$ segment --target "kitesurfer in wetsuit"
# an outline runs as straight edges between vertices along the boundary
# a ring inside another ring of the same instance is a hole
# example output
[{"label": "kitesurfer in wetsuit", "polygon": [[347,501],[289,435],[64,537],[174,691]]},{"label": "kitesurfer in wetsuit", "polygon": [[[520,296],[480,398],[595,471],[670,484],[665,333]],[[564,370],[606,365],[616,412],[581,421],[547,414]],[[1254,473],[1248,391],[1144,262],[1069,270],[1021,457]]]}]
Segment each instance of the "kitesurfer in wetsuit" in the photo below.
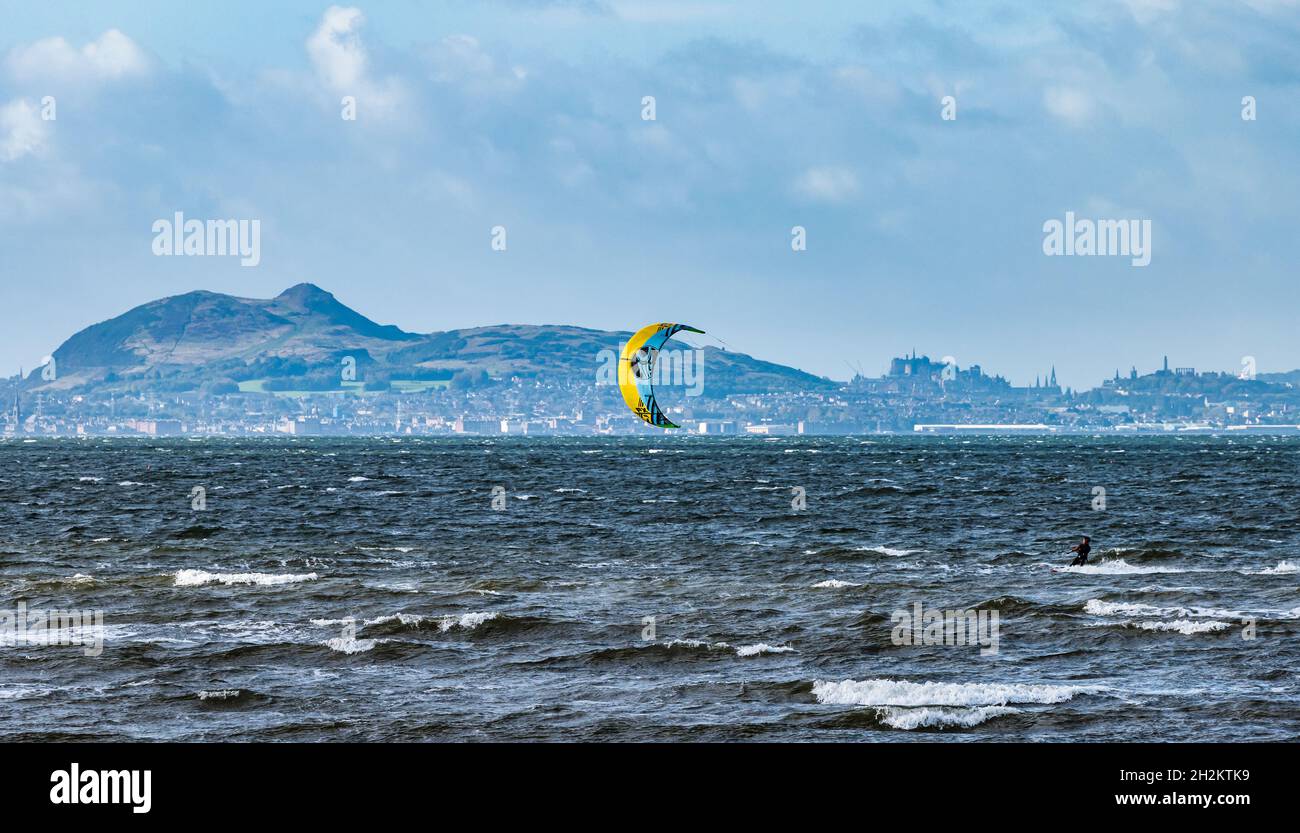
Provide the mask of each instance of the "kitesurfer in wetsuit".
[{"label": "kitesurfer in wetsuit", "polygon": [[1071,548],[1071,552],[1077,552],[1077,557],[1071,562],[1070,566],[1081,566],[1086,564],[1088,556],[1091,550],[1089,537],[1084,536],[1081,543]]},{"label": "kitesurfer in wetsuit", "polygon": [[635,381],[645,381],[649,374],[649,370],[650,358],[648,350],[642,348],[635,353],[631,358],[630,365],[630,370]]}]

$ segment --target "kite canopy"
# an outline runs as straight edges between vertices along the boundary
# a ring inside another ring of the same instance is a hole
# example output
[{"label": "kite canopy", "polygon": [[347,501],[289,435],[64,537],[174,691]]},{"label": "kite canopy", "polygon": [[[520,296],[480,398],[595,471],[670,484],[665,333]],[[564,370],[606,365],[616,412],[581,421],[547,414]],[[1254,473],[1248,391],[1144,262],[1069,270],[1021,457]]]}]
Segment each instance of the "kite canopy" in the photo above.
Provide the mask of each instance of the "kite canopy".
[{"label": "kite canopy", "polygon": [[672,323],[656,323],[645,326],[636,332],[622,349],[619,364],[618,383],[624,399],[629,408],[648,424],[663,428],[679,428],[666,417],[656,402],[652,383],[654,366],[663,345],[677,332],[684,331],[703,334],[703,331],[687,325]]}]

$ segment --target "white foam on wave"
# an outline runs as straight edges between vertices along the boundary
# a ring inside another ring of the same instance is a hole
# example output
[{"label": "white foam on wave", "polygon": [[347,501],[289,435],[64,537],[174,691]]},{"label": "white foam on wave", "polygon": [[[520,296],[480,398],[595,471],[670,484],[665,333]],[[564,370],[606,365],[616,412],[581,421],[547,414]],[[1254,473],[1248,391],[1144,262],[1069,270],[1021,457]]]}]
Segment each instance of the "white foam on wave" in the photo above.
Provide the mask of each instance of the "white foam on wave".
[{"label": "white foam on wave", "polygon": [[200,700],[224,700],[237,698],[240,694],[240,689],[221,689],[217,690],[202,690],[197,693]]},{"label": "white foam on wave", "polygon": [[374,639],[361,639],[337,637],[327,640],[322,643],[333,650],[348,654],[360,653],[372,650],[379,641]]},{"label": "white foam on wave", "polygon": [[227,585],[255,585],[268,586],[289,584],[315,580],[319,577],[316,573],[300,574],[236,573],[214,573],[193,569],[186,569],[176,572],[174,586],[199,586],[215,583]]},{"label": "white foam on wave", "polygon": [[444,632],[457,628],[464,630],[472,630],[484,623],[498,617],[498,613],[494,612],[472,612],[458,616],[444,616],[439,621],[439,631]]},{"label": "white foam on wave", "polygon": [[376,618],[362,621],[364,626],[372,626],[396,621],[402,625],[411,626],[417,626],[424,621],[424,617],[416,615],[399,612],[399,613],[381,616]]},{"label": "white foam on wave", "polygon": [[1140,565],[1131,565],[1122,559],[1118,559],[1110,561],[1076,566],[1059,566],[1053,567],[1053,571],[1091,575],[1118,575],[1164,573],[1182,573],[1191,571],[1176,568]]},{"label": "white foam on wave", "polygon": [[881,722],[893,728],[905,730],[934,727],[957,727],[970,728],[995,717],[1021,713],[1021,709],[1004,706],[987,706],[975,708],[958,708],[928,707],[912,708],[882,707],[877,710]]},{"label": "white foam on wave", "polygon": [[1084,611],[1093,615],[1110,617],[1121,616],[1156,616],[1186,618],[1218,618],[1222,617],[1235,618],[1248,616],[1246,612],[1197,607],[1163,607],[1133,602],[1111,602],[1098,599],[1092,599],[1085,602]]},{"label": "white foam on wave", "polygon": [[861,547],[857,548],[858,551],[873,552],[884,555],[894,557],[906,556],[922,552],[924,550],[916,549],[891,548],[886,546],[872,546],[870,547]]},{"label": "white foam on wave", "polygon": [[116,483],[119,487],[127,487],[144,486],[144,483],[133,481],[127,480]]},{"label": "white foam on wave", "polygon": [[965,683],[914,682],[886,679],[856,680],[849,679],[838,682],[816,681],[812,690],[819,702],[826,704],[864,706],[1005,706],[1011,703],[1053,704],[1068,701],[1076,695],[1103,691],[1103,687],[1037,684]]},{"label": "white foam on wave", "polygon": [[1124,623],[1126,627],[1135,627],[1146,630],[1166,632],[1174,631],[1187,635],[1220,631],[1233,627],[1230,623],[1218,621],[1202,621],[1182,620],[1180,621],[1152,621],[1130,622]]},{"label": "white foam on wave", "polygon": [[725,643],[719,643],[715,645],[706,641],[691,639],[674,639],[665,643],[665,647],[671,648],[675,647],[696,648],[731,647]]},{"label": "white foam on wave", "polygon": [[[362,627],[398,622],[404,626],[415,627],[427,621],[436,624],[440,632],[447,632],[453,629],[472,630],[480,625],[497,617],[497,612],[471,612],[457,616],[427,617],[421,615],[399,612],[359,621]],[[332,627],[358,623],[357,619],[310,619],[310,624],[321,627]]]},{"label": "white foam on wave", "polygon": [[1300,571],[1300,566],[1290,561],[1282,560],[1274,567],[1268,568],[1258,571],[1247,571],[1246,574],[1255,575],[1275,575],[1294,574]]},{"label": "white foam on wave", "polygon": [[794,649],[788,646],[779,645],[775,646],[764,643],[756,643],[758,644],[738,647],[736,651],[738,657],[747,657],[765,654],[772,654],[792,652]]},{"label": "white foam on wave", "polygon": [[862,585],[856,583],[834,579],[830,579],[812,585],[813,588],[820,589],[835,589],[851,587],[858,587]]},{"label": "white foam on wave", "polygon": [[363,476],[355,476],[348,478],[348,482],[352,482],[352,483],[369,481],[370,478]]}]

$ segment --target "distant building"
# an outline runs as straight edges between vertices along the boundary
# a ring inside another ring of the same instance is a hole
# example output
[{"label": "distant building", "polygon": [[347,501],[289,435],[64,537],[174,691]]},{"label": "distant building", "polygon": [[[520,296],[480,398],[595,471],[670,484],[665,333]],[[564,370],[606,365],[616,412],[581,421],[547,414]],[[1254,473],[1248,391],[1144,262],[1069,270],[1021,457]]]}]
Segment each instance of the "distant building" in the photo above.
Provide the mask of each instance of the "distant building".
[{"label": "distant building", "polygon": [[457,418],[453,426],[453,432],[460,434],[500,434],[508,429],[508,421],[497,419],[468,419],[462,416]]},{"label": "distant building", "polygon": [[793,435],[797,433],[797,426],[786,424],[755,424],[746,426],[745,431],[750,434],[773,436],[782,436]]},{"label": "distant building", "polygon": [[183,433],[183,425],[179,420],[169,419],[156,419],[152,420],[133,420],[128,423],[129,427],[139,433],[155,436],[161,436],[178,435]]},{"label": "distant building", "polygon": [[1041,423],[1032,424],[917,424],[912,427],[915,433],[951,433],[962,432],[991,433],[1010,432],[1014,433],[1031,432],[1057,432],[1057,427]]},{"label": "distant building", "polygon": [[915,350],[910,357],[895,358],[891,361],[889,376],[894,377],[908,377],[928,379],[941,372],[946,365],[941,362],[934,362],[927,356],[917,357]]},{"label": "distant building", "polygon": [[294,435],[316,436],[325,433],[320,418],[300,416],[296,419],[286,419],[279,427],[280,432]]}]

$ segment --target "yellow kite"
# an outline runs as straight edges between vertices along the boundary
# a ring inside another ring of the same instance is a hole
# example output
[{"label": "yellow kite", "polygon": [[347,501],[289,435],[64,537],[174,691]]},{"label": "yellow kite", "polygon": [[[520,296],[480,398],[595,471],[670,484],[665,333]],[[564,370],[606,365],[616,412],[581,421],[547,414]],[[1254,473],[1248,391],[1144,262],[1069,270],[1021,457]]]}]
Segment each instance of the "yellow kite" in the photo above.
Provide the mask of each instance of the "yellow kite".
[{"label": "yellow kite", "polygon": [[648,424],[663,428],[679,428],[667,418],[656,403],[653,385],[653,374],[655,363],[664,344],[677,332],[684,331],[703,334],[703,331],[687,325],[671,323],[656,323],[645,326],[635,333],[623,348],[620,356],[618,382],[624,399],[629,408]]}]

